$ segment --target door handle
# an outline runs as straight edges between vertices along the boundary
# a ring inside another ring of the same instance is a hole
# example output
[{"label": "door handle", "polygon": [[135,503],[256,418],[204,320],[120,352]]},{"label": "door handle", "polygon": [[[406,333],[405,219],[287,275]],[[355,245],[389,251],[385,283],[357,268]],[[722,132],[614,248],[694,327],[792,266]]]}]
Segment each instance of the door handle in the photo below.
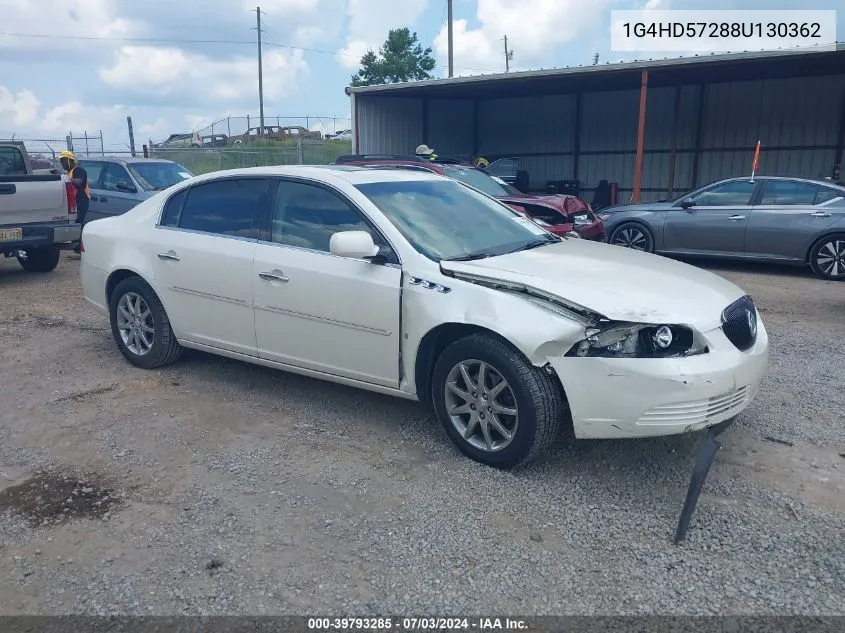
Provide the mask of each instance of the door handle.
[{"label": "door handle", "polygon": [[811,217],[831,217],[830,213],[826,212],[818,211],[820,212],[816,212],[810,213]]},{"label": "door handle", "polygon": [[92,196],[94,195],[90,196],[90,201],[94,201],[95,202],[99,200],[97,196]]},{"label": "door handle", "polygon": [[274,270],[276,271],[265,272],[261,272],[257,275],[262,279],[269,281],[277,281],[285,283],[289,281],[289,278],[280,271]]},{"label": "door handle", "polygon": [[159,253],[158,256],[160,259],[165,260],[180,261],[181,258],[175,253],[172,251],[164,253]]},{"label": "door handle", "polygon": [[108,200],[108,199],[104,197],[100,197],[99,201],[102,202],[107,202]]},{"label": "door handle", "polygon": [[737,215],[733,215],[728,218],[729,220],[736,221],[745,220],[747,216]]}]

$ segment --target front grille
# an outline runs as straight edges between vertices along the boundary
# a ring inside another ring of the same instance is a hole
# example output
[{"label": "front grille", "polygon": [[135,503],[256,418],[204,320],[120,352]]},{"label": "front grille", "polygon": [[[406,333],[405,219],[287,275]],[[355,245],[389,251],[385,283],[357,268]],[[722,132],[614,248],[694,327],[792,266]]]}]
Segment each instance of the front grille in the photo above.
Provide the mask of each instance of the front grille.
[{"label": "front grille", "polygon": [[758,326],[758,315],[751,297],[746,295],[727,307],[722,314],[722,329],[727,338],[741,351],[745,351],[751,348],[756,342]]}]

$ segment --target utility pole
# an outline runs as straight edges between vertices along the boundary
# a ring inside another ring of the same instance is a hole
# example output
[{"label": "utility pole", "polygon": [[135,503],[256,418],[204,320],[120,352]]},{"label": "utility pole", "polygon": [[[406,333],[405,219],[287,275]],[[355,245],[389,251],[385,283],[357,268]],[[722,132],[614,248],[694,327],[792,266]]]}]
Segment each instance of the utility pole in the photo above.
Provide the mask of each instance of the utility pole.
[{"label": "utility pole", "polygon": [[264,113],[263,90],[262,50],[262,44],[261,35],[262,31],[261,26],[261,11],[260,6],[256,7],[257,27],[258,62],[258,77],[259,101],[260,133],[263,134],[264,130]]},{"label": "utility pole", "polygon": [[448,22],[447,26],[448,40],[448,76],[453,78],[453,69],[454,71],[453,60],[453,4],[452,0],[447,0],[447,4]]},{"label": "utility pole", "polygon": [[513,50],[508,49],[507,36],[506,34],[503,39],[504,39],[505,58],[506,66],[506,72],[509,72],[509,63],[513,56]]}]

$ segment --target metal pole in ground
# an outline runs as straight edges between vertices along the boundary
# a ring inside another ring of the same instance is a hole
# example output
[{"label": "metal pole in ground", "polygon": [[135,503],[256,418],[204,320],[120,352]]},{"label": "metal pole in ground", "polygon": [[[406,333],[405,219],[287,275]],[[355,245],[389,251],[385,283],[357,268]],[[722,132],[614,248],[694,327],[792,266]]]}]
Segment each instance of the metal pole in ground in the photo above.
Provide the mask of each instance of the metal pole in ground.
[{"label": "metal pole in ground", "polygon": [[260,7],[256,7],[257,25],[258,64],[258,75],[260,118],[260,124],[261,132],[263,132],[264,124],[263,84],[262,55],[262,44],[261,35],[262,31],[261,26],[261,11]]},{"label": "metal pole in ground", "polygon": [[131,116],[127,116],[127,122],[128,130],[130,145],[130,150],[131,156],[135,157],[136,155],[135,142],[134,137],[133,126]]}]

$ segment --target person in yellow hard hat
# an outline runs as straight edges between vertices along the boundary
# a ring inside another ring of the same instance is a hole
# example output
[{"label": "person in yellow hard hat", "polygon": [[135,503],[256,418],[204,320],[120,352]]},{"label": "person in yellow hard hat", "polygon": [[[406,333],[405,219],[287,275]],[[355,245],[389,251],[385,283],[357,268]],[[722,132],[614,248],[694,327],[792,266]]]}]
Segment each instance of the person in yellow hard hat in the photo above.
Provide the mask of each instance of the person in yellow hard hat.
[{"label": "person in yellow hard hat", "polygon": [[438,158],[433,149],[425,144],[421,144],[416,148],[415,153],[418,157],[427,160],[434,161]]},{"label": "person in yellow hard hat", "polygon": [[[88,182],[88,176],[86,170],[77,164],[77,160],[72,151],[62,151],[59,155],[59,160],[62,167],[66,172],[69,179],[74,188],[75,192],[77,215],[77,222],[84,226],[90,202],[90,192]],[[80,254],[80,246],[78,243],[74,249],[74,253]]]},{"label": "person in yellow hard hat", "polygon": [[473,162],[474,166],[481,169],[487,169],[490,163],[486,158],[478,156],[480,157],[475,158]]}]

